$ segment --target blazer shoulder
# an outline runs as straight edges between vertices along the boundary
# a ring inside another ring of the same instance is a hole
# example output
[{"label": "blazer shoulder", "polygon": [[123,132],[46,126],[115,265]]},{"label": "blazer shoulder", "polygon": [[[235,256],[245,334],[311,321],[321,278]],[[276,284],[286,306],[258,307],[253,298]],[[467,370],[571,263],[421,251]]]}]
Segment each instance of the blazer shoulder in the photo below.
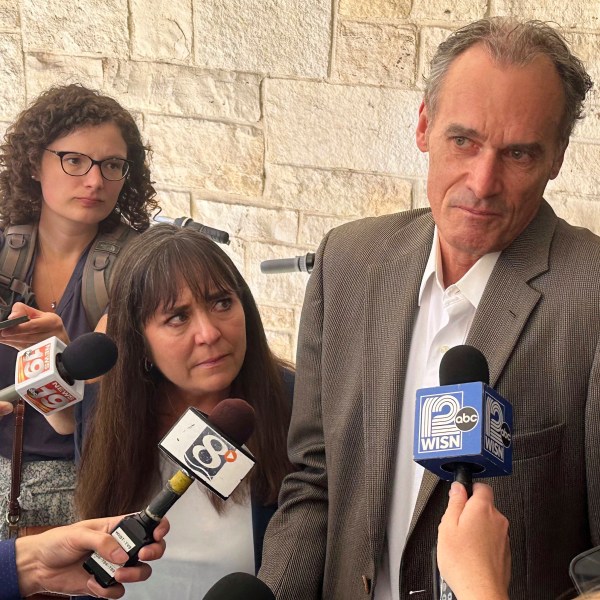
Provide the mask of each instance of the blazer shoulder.
[{"label": "blazer shoulder", "polygon": [[374,217],[369,217],[344,224],[330,231],[327,237],[327,246],[337,253],[366,255],[387,253],[391,247],[399,247],[403,238],[412,238],[422,232],[427,236],[429,232],[433,232],[433,220],[430,209],[422,208]]},{"label": "blazer shoulder", "polygon": [[600,272],[600,237],[587,228],[575,226],[570,224],[559,217],[552,245],[551,256],[555,261],[559,258],[566,263],[572,264],[574,269],[578,271],[585,271],[597,277]]}]

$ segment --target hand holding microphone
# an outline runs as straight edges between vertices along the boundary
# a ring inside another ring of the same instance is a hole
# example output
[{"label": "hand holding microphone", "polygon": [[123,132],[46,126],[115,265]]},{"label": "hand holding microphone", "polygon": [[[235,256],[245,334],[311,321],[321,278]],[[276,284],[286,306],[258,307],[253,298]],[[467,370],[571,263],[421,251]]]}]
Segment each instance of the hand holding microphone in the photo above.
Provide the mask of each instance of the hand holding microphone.
[{"label": "hand holding microphone", "polygon": [[472,497],[468,498],[465,487],[458,482],[454,482],[450,490],[448,506],[439,526],[437,549],[437,561],[441,575],[459,600],[508,600],[508,587],[510,579],[510,547],[508,535],[508,520],[494,506],[493,491],[487,484],[474,483]]},{"label": "hand holding microphone", "polygon": [[251,454],[242,447],[254,430],[254,409],[242,399],[225,399],[220,402],[208,417],[193,407],[188,409],[159,443],[159,448],[181,468],[165,485],[144,510],[124,518],[111,533],[127,553],[130,559],[123,565],[111,563],[95,553],[83,564],[84,568],[93,575],[101,586],[107,587],[115,583],[114,574],[119,567],[135,564],[139,550],[152,541],[152,533],[162,518],[188,488],[196,478],[223,499],[227,499],[255,464]]},{"label": "hand holding microphone", "polygon": [[[440,366],[440,387],[417,390],[416,414],[414,438],[414,460],[444,480],[453,480],[465,485],[468,498],[473,492],[472,478],[507,475],[512,472],[512,405],[489,386],[489,371],[486,359],[481,352],[472,346],[463,345],[450,348],[442,359]],[[444,600],[453,598],[454,594],[438,573],[435,548],[433,558],[434,582],[434,598]]]}]

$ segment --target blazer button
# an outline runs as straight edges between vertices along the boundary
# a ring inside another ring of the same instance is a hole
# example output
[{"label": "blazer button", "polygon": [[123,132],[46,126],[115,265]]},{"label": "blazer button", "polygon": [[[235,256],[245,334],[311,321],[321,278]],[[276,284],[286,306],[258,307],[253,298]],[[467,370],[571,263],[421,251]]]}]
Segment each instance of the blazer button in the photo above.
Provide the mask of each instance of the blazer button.
[{"label": "blazer button", "polygon": [[362,580],[365,592],[370,595],[371,589],[371,579],[365,575],[363,573],[362,578]]}]

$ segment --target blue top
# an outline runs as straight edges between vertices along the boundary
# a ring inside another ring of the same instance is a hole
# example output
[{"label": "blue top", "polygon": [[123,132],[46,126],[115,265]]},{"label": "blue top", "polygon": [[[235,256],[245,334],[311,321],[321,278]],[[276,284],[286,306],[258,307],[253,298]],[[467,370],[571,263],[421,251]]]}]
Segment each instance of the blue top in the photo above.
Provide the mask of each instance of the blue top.
[{"label": "blue top", "polygon": [[20,600],[21,596],[18,585],[18,581],[16,564],[15,539],[10,539],[5,541],[0,541],[0,600]]},{"label": "blue top", "polygon": [[[66,460],[74,460],[74,435],[60,435],[48,424],[45,417],[32,407],[26,404],[26,414],[24,422],[23,461]],[[71,340],[90,331],[82,301],[81,282],[85,263],[91,244],[81,255],[57,307],[56,312],[61,318]],[[15,366],[17,350],[0,343],[0,390],[15,384]],[[0,455],[10,460],[12,456],[14,425],[14,415],[9,415],[0,420]],[[26,277],[26,282],[30,285],[37,252],[33,259]],[[0,231],[0,248],[4,245],[5,237]],[[86,389],[86,396],[90,393]]]}]

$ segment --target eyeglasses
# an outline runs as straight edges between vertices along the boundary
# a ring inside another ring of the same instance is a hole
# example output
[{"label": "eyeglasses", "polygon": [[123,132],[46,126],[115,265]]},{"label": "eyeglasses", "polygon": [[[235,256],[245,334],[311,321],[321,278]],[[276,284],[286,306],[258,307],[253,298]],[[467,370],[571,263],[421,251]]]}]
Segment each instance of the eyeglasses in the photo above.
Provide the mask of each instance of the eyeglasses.
[{"label": "eyeglasses", "polygon": [[134,163],[126,159],[118,158],[108,158],[98,161],[84,154],[80,153],[65,151],[57,151],[47,148],[43,149],[54,154],[60,158],[63,171],[70,176],[81,176],[85,175],[91,170],[94,165],[98,165],[103,178],[110,181],[119,181],[126,177],[131,167]]}]

